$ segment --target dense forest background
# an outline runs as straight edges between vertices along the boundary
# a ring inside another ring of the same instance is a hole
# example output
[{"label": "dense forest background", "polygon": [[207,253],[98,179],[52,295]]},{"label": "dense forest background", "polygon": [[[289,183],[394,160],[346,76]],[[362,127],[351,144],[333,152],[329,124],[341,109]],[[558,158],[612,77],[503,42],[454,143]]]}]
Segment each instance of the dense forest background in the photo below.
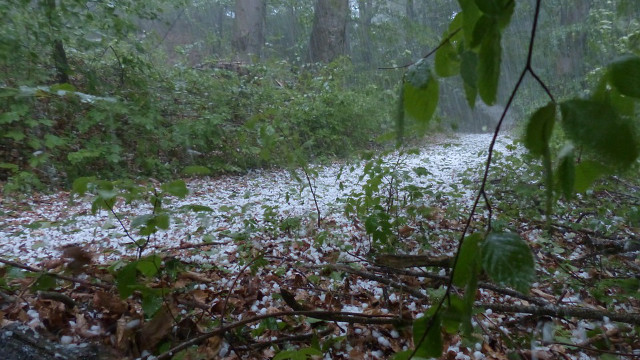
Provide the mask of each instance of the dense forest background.
[{"label": "dense forest background", "polygon": [[[104,3],[38,1],[34,2],[6,1],[0,5],[7,19],[0,27],[1,110],[0,175],[5,191],[41,189],[48,185],[68,186],[74,178],[97,173],[111,178],[124,175],[166,177],[178,174],[188,165],[205,166],[215,173],[243,171],[247,168],[289,164],[294,160],[339,156],[392,139],[399,83],[406,65],[410,65],[437,46],[459,8],[456,1],[221,1],[147,2],[123,1]],[[556,1],[542,7],[535,57],[536,70],[557,97],[590,91],[604,64],[622,54],[638,52],[638,8],[633,1]],[[498,101],[490,106],[480,102],[473,110],[467,106],[461,80],[457,77],[442,79],[436,129],[470,132],[492,131],[516,77],[515,66],[524,60],[534,1],[520,1],[504,38]],[[546,101],[540,89],[526,82],[508,115],[507,124],[512,127]]]}]

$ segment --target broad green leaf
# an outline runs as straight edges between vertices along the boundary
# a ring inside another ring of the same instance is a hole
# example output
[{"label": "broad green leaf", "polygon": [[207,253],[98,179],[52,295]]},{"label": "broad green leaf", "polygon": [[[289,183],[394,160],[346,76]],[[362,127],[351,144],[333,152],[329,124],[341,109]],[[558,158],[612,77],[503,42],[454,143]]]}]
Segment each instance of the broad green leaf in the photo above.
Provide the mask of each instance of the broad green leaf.
[{"label": "broad green leaf", "polygon": [[462,244],[455,268],[453,282],[455,286],[463,287],[467,285],[471,279],[473,274],[478,272],[481,258],[480,246],[483,239],[481,233],[474,233],[465,238]]},{"label": "broad green leaf", "polygon": [[44,274],[40,276],[39,276],[37,280],[31,285],[31,289],[34,291],[47,291],[53,289],[57,286],[56,282],[56,278],[48,274]]},{"label": "broad green leaf", "polygon": [[159,213],[161,214],[156,214],[154,218],[154,225],[161,229],[166,230],[169,228],[170,224],[170,218],[168,214],[166,213]]},{"label": "broad green leaf", "polygon": [[211,170],[204,166],[200,166],[194,165],[192,166],[188,166],[181,172],[185,175],[191,176],[192,175],[207,175],[211,174]]},{"label": "broad green leaf", "polygon": [[479,94],[482,100],[488,105],[492,105],[496,102],[498,85],[500,73],[501,55],[501,34],[496,24],[494,23],[488,30],[481,43],[478,55],[478,78],[477,85]]},{"label": "broad green leaf", "polygon": [[476,5],[483,13],[493,15],[498,15],[500,12],[501,1],[497,0],[475,0]]},{"label": "broad green leaf", "polygon": [[99,198],[101,198],[103,200],[108,201],[114,199],[118,194],[119,193],[115,190],[112,190],[102,189],[97,191]]},{"label": "broad green leaf", "polygon": [[474,49],[481,45],[486,36],[490,36],[493,28],[496,28],[496,20],[485,15],[482,15],[478,20],[476,24],[473,32],[473,36],[472,40],[470,44],[470,48]]},{"label": "broad green leaf", "polygon": [[403,89],[403,104],[404,112],[415,120],[423,124],[427,124],[435,112],[438,100],[439,86],[436,78],[434,77],[425,61],[420,61],[411,67],[406,74]]},{"label": "broad green leaf", "polygon": [[132,228],[136,228],[148,225],[149,221],[153,218],[153,214],[145,214],[134,217],[130,225]]},{"label": "broad green leaf", "polygon": [[600,164],[596,162],[592,161],[583,161],[575,166],[575,182],[574,187],[576,192],[582,193],[589,189],[595,180],[602,175],[606,173],[608,169]]},{"label": "broad green leaf", "polygon": [[128,264],[119,270],[116,275],[116,285],[119,292],[121,298],[125,299],[131,295],[136,290],[133,288],[137,283],[137,262],[135,261]]},{"label": "broad green leaf", "polygon": [[315,356],[321,356],[323,355],[321,351],[312,347],[308,347],[303,349],[280,351],[272,360],[288,360],[286,359],[295,360],[306,360],[314,357]]},{"label": "broad green leaf", "polygon": [[478,20],[482,14],[476,5],[474,0],[458,0],[461,10],[462,8],[463,22],[463,30],[465,41],[465,43],[470,45],[472,41],[473,33],[475,27]]},{"label": "broad green leaf", "polygon": [[185,180],[177,180],[172,182],[168,183],[162,185],[162,190],[174,196],[176,196],[182,198],[188,195],[188,190],[184,181]]},{"label": "broad green leaf", "polygon": [[442,77],[448,77],[453,76],[458,74],[460,70],[460,60],[457,52],[455,48],[450,41],[446,41],[437,51],[435,55],[435,68],[436,74]]},{"label": "broad green leaf", "polygon": [[620,58],[613,62],[609,67],[609,76],[611,84],[623,95],[640,98],[640,57],[629,55]]},{"label": "broad green leaf", "polygon": [[390,359],[393,360],[410,360],[408,359],[415,360],[425,360],[427,359],[422,357],[416,356],[410,357],[413,352],[413,350],[409,349],[410,350],[405,350],[397,353]]},{"label": "broad green leaf", "polygon": [[463,299],[456,295],[450,295],[448,305],[442,314],[442,324],[445,331],[451,334],[454,334],[458,332],[461,327],[467,329],[471,326],[472,308],[468,306]]},{"label": "broad green leaf", "polygon": [[136,268],[139,272],[148,277],[151,277],[158,273],[161,265],[162,259],[158,256],[152,255],[142,259],[137,262]]},{"label": "broad green leaf", "polygon": [[515,1],[511,0],[474,0],[479,9],[485,14],[497,19],[499,24],[500,28],[506,27],[509,23],[511,17],[515,8]]},{"label": "broad green leaf", "polygon": [[460,71],[460,60],[459,53],[456,47],[459,41],[463,36],[463,32],[460,31],[463,24],[463,13],[458,13],[451,22],[447,31],[442,36],[443,39],[448,37],[455,32],[455,34],[450,37],[448,41],[439,48],[435,55],[435,68],[436,74],[442,77],[447,77],[457,75]]},{"label": "broad green leaf", "polygon": [[533,154],[537,156],[543,156],[549,147],[549,143],[555,123],[556,105],[550,102],[549,104],[537,110],[531,117],[527,125],[524,144],[527,149]]},{"label": "broad green leaf", "polygon": [[587,151],[594,153],[607,163],[627,167],[636,161],[640,147],[636,138],[632,121],[628,118],[619,116],[610,104],[588,100],[574,99],[561,103],[562,121],[563,128],[568,137]]},{"label": "broad green leaf", "polygon": [[141,305],[143,312],[146,317],[152,317],[163,307],[164,301],[162,294],[162,289],[150,288],[146,286],[140,286],[136,288],[141,292],[142,296],[142,300]]},{"label": "broad green leaf", "polygon": [[561,151],[558,157],[558,163],[557,175],[560,188],[566,199],[571,199],[573,195],[576,175],[575,168],[575,164],[573,146],[567,145]]},{"label": "broad green leaf", "polygon": [[484,269],[491,278],[498,283],[508,285],[521,292],[527,293],[535,276],[535,268],[533,255],[529,247],[521,237],[514,233],[490,233],[482,244],[482,264]]},{"label": "broad green leaf", "polygon": [[[429,312],[424,316],[414,321],[413,328],[413,335],[414,343],[417,348],[416,355],[423,358],[438,357],[442,356],[443,345],[443,341],[441,333],[441,319],[439,314],[431,315],[427,315]],[[427,328],[429,329],[425,337],[424,335]],[[430,322],[434,322],[429,326]]]},{"label": "broad green leaf", "polygon": [[471,51],[465,51],[461,56],[461,67],[460,71],[461,77],[464,83],[465,96],[470,107],[474,108],[476,100],[477,94],[477,76],[478,58],[476,53]]}]

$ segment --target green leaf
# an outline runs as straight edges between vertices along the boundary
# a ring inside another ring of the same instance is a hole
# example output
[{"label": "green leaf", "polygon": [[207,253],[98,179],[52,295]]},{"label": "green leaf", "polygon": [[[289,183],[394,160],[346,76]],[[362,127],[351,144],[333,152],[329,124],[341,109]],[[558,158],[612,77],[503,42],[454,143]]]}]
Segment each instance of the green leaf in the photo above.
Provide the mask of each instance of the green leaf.
[{"label": "green leaf", "polygon": [[495,22],[489,26],[486,34],[483,38],[480,47],[478,55],[478,80],[477,84],[479,94],[483,101],[488,105],[492,105],[496,102],[498,85],[500,72],[501,58],[501,34]]},{"label": "green leaf", "polygon": [[634,126],[631,119],[619,116],[610,104],[595,101],[575,99],[561,103],[562,124],[567,136],[577,144],[583,146],[584,150],[589,151],[602,158],[605,162],[627,167],[634,163],[639,154],[639,145],[635,136]]},{"label": "green leaf", "polygon": [[153,214],[143,214],[145,215],[140,215],[135,217],[131,222],[130,226],[133,228],[139,228],[137,227],[147,226],[149,222],[153,217]]},{"label": "green leaf", "polygon": [[616,60],[609,67],[609,72],[608,72],[611,85],[615,87],[621,94],[632,97],[640,98],[640,57],[631,55],[627,55]]},{"label": "green leaf", "polygon": [[450,41],[446,41],[438,50],[435,55],[435,68],[436,74],[442,77],[448,77],[453,76],[458,74],[460,70],[460,61],[456,50]]},{"label": "green leaf", "polygon": [[182,172],[183,174],[188,176],[197,175],[210,175],[212,171],[208,168],[204,166],[199,166],[193,165],[195,166],[187,166]]},{"label": "green leaf", "polygon": [[[438,357],[442,356],[443,345],[443,341],[441,333],[441,319],[439,313],[432,316],[427,313],[424,316],[414,321],[413,328],[413,335],[414,343],[417,348],[416,355],[423,358]],[[428,331],[425,337],[424,335],[426,330]],[[431,321],[433,322],[429,328],[429,325]]]},{"label": "green leaf", "polygon": [[157,274],[160,268],[162,260],[159,256],[155,255],[150,256],[142,259],[137,262],[136,268],[139,272],[148,277],[151,277]]},{"label": "green leaf", "polygon": [[137,289],[141,291],[142,297],[141,306],[145,316],[148,317],[152,317],[162,308],[164,301],[162,294],[162,289],[155,289],[144,286],[138,286]]},{"label": "green leaf", "polygon": [[56,282],[56,278],[48,274],[44,274],[40,276],[39,276],[37,280],[31,285],[31,289],[34,291],[47,291],[53,289],[57,286]]},{"label": "green leaf", "polygon": [[[460,72],[460,58],[457,50],[454,44],[456,39],[460,37],[460,33],[457,33],[438,49],[435,55],[435,68],[436,74],[442,77],[448,77],[456,75]],[[451,33],[453,31],[459,31],[459,28],[462,24],[462,14],[459,12],[449,26],[449,30],[443,34],[443,38],[447,38]]]},{"label": "green leaf", "polygon": [[155,225],[159,228],[165,230],[169,229],[170,223],[170,218],[168,214],[166,213],[160,213],[155,216]]},{"label": "green leaf", "polygon": [[560,153],[558,157],[559,163],[557,171],[557,175],[561,191],[567,199],[571,199],[573,195],[576,175],[575,170],[575,164],[573,146],[568,145],[563,148]]},{"label": "green leaf", "polygon": [[146,214],[138,216],[133,219],[131,223],[131,228],[141,228],[139,232],[141,236],[149,235],[157,232],[157,228],[165,230],[169,228],[170,224],[170,219],[168,214],[164,213],[160,213],[158,214]]},{"label": "green leaf", "polygon": [[489,35],[493,28],[496,28],[496,20],[483,14],[478,20],[474,28],[472,40],[470,44],[470,48],[474,49],[481,45],[485,37]]},{"label": "green leaf", "polygon": [[478,7],[484,14],[488,15],[497,19],[501,29],[507,26],[515,8],[515,1],[511,0],[475,0],[475,2]]},{"label": "green leaf", "polygon": [[27,136],[20,130],[11,130],[4,133],[3,137],[10,138],[17,142],[22,140]]},{"label": "green leaf", "polygon": [[312,347],[303,348],[303,349],[280,351],[272,360],[284,360],[288,359],[295,360],[306,360],[315,356],[321,356],[323,355],[321,351]]},{"label": "green leaf", "polygon": [[0,169],[6,169],[13,173],[15,173],[19,171],[19,166],[15,164],[9,163],[0,163]]},{"label": "green leaf", "polygon": [[461,68],[460,72],[464,85],[465,95],[468,103],[471,108],[474,108],[476,100],[478,90],[477,89],[477,76],[478,58],[476,53],[471,51],[465,51],[461,56]]},{"label": "green leaf", "polygon": [[211,212],[215,211],[211,208],[207,206],[196,204],[187,204],[189,205],[184,205],[180,207],[180,209],[191,210],[189,211],[198,212]]},{"label": "green leaf", "polygon": [[439,90],[439,86],[436,78],[434,77],[425,61],[420,61],[411,67],[405,76],[403,91],[403,104],[404,112],[418,122],[425,124],[429,122],[435,112],[438,100]]},{"label": "green leaf", "polygon": [[574,186],[576,192],[582,193],[589,189],[595,180],[603,174],[607,173],[608,169],[600,164],[596,162],[592,161],[583,161],[575,166],[575,182]]},{"label": "green leaf", "polygon": [[476,5],[474,0],[458,0],[461,10],[462,8],[463,22],[463,32],[466,44],[469,44],[469,49],[472,41],[474,29],[478,20],[482,14]]},{"label": "green leaf", "polygon": [[533,155],[542,156],[546,153],[549,147],[549,143],[555,123],[556,105],[550,102],[549,104],[537,110],[531,117],[527,125],[524,142],[525,146]]},{"label": "green leaf", "polygon": [[128,264],[119,270],[116,274],[116,285],[119,292],[121,298],[125,299],[131,295],[135,291],[134,286],[137,285],[137,262],[135,261]]},{"label": "green leaf", "polygon": [[442,321],[443,327],[449,334],[456,334],[461,327],[466,329],[471,327],[472,308],[468,306],[463,299],[456,295],[451,295],[450,298],[449,304],[442,314]]},{"label": "green leaf", "polygon": [[482,244],[482,264],[484,269],[491,278],[498,283],[508,285],[521,292],[528,292],[531,283],[535,276],[535,268],[533,255],[529,247],[521,237],[514,233],[490,233]]},{"label": "green leaf", "polygon": [[481,248],[480,246],[483,239],[481,233],[475,233],[466,237],[463,241],[455,268],[453,282],[455,286],[463,287],[467,285],[475,273],[479,272],[479,267],[481,256]]},{"label": "green leaf", "polygon": [[51,149],[65,144],[65,141],[61,138],[57,136],[50,134],[46,134],[44,138],[44,144],[47,148]]},{"label": "green leaf", "polygon": [[395,354],[391,359],[392,360],[407,360],[411,359],[416,360],[426,360],[425,358],[417,356],[410,357],[413,352],[414,351],[410,349],[408,350],[402,351]]},{"label": "green leaf", "polygon": [[182,198],[188,195],[188,190],[186,186],[186,184],[184,180],[177,180],[172,182],[168,183],[162,185],[162,190],[174,196]]}]

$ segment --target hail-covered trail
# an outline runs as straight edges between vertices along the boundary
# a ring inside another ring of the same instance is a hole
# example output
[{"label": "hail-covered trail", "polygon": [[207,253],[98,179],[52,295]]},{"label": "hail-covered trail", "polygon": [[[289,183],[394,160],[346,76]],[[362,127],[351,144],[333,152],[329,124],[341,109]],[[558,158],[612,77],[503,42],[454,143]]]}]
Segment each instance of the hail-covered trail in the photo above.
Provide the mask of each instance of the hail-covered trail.
[{"label": "hail-covered trail", "polygon": [[[335,244],[329,243],[299,253],[283,247],[293,239],[303,240],[306,235],[304,226],[293,234],[286,234],[270,239],[260,236],[252,237],[252,229],[258,231],[278,219],[307,219],[315,215],[315,204],[303,173],[297,180],[287,171],[264,171],[255,171],[243,176],[229,176],[195,179],[186,182],[190,192],[185,199],[173,199],[165,208],[176,210],[171,216],[171,227],[153,235],[145,252],[171,251],[191,243],[213,242],[213,250],[183,252],[179,255],[186,260],[234,267],[233,261],[238,242],[231,239],[236,234],[246,234],[256,248],[274,248],[275,254],[304,258],[315,263],[323,251],[331,251]],[[59,257],[63,247],[71,244],[85,247],[96,255],[95,261],[105,262],[137,254],[121,226],[120,220],[126,227],[135,216],[151,213],[151,206],[147,203],[130,205],[118,202],[115,209],[118,217],[104,210],[91,214],[91,196],[70,199],[69,193],[62,192],[51,195],[35,197],[26,201],[26,210],[18,212],[0,208],[0,252],[7,258],[14,258],[30,265],[38,265],[41,261]],[[471,200],[478,186],[477,181],[465,188],[459,182],[463,174],[468,177],[480,179],[491,138],[490,134],[470,134],[436,139],[422,148],[418,154],[404,155],[393,154],[386,157],[385,164],[397,164],[401,171],[422,167],[428,172],[414,175],[406,182],[437,192],[452,194],[467,202]],[[317,174],[311,176],[322,217],[336,223],[346,239],[362,237],[362,228],[343,215],[345,198],[362,191],[361,186],[366,179],[362,177],[362,163],[349,165],[341,164],[316,168]],[[194,213],[185,209],[185,205],[200,205],[209,207],[212,211]],[[506,144],[513,143],[510,139],[500,138],[495,149],[504,153]],[[130,233],[136,238],[135,229]]]}]

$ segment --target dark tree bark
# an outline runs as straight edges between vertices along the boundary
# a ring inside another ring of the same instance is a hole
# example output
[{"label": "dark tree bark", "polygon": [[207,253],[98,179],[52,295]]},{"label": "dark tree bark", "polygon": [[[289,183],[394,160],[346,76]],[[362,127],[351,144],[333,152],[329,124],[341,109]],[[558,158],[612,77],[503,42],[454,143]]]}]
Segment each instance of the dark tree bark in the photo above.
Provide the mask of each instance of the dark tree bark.
[{"label": "dark tree bark", "polygon": [[[70,68],[64,47],[63,41],[52,34],[53,41],[52,42],[52,57],[54,65],[56,71],[55,82],[60,83],[69,83],[69,76]],[[50,27],[52,32],[57,32],[59,27],[59,17],[57,13],[56,4],[56,0],[45,0],[43,5],[48,18]]]},{"label": "dark tree bark", "polygon": [[310,60],[313,62],[322,62],[327,63],[346,53],[346,29],[349,16],[349,0],[316,0],[314,8],[314,18],[309,48]]},{"label": "dark tree bark", "polygon": [[[566,75],[573,76],[581,71],[584,66],[584,60],[587,50],[587,35],[586,31],[580,31],[578,32],[569,32],[563,40],[564,44],[557,49],[559,54],[556,60],[556,74],[560,76]],[[561,26],[569,26],[582,23],[586,20],[589,14],[591,6],[590,0],[581,2],[568,2],[562,5],[560,12],[560,22]]]},{"label": "dark tree bark", "polygon": [[258,59],[262,57],[263,46],[265,37],[264,33],[266,13],[266,0],[236,0],[235,7],[234,36],[233,35],[232,46],[237,60],[251,62],[254,57]]},{"label": "dark tree bark", "polygon": [[359,20],[358,22],[362,53],[362,60],[367,64],[372,64],[373,56],[371,37],[371,25],[374,12],[372,0],[358,0],[358,12]]},{"label": "dark tree bark", "polygon": [[405,5],[405,9],[406,15],[408,20],[413,21],[417,21],[417,17],[415,9],[414,0],[407,0]]}]

